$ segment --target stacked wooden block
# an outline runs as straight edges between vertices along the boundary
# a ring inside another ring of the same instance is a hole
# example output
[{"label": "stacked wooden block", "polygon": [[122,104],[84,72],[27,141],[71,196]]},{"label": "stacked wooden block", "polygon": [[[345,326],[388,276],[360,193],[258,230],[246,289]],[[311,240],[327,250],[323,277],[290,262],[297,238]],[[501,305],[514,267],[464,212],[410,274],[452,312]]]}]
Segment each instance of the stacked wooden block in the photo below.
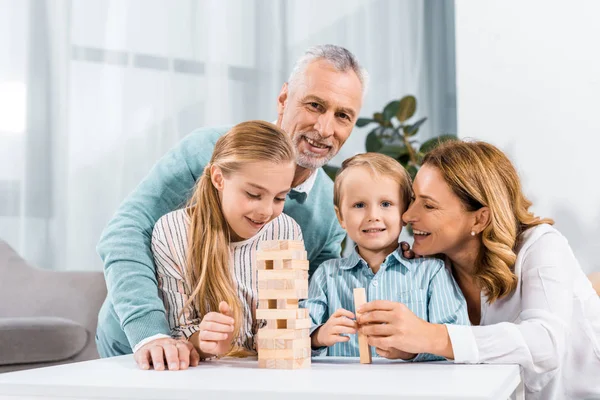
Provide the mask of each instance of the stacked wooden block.
[{"label": "stacked wooden block", "polygon": [[311,323],[307,309],[299,309],[298,300],[308,298],[308,272],[309,264],[303,241],[262,241],[257,252],[258,274],[258,293],[259,303],[255,318],[266,320],[266,327],[259,329],[257,335],[258,364],[260,368],[287,369],[306,368],[310,366],[311,346],[309,331]]}]

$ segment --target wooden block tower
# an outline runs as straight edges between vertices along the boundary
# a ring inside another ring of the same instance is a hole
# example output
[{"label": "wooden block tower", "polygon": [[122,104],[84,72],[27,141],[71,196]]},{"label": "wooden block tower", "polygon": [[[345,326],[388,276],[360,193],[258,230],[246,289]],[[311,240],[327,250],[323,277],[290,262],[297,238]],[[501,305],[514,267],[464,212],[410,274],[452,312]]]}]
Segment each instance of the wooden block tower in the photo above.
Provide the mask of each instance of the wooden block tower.
[{"label": "wooden block tower", "polygon": [[311,343],[309,333],[311,322],[307,309],[299,309],[298,300],[308,298],[308,274],[309,264],[303,241],[262,241],[257,252],[258,276],[258,294],[259,302],[256,314],[256,319],[265,319],[267,323],[266,327],[259,329],[257,334],[258,368],[283,369],[297,369],[309,367],[311,362]]}]

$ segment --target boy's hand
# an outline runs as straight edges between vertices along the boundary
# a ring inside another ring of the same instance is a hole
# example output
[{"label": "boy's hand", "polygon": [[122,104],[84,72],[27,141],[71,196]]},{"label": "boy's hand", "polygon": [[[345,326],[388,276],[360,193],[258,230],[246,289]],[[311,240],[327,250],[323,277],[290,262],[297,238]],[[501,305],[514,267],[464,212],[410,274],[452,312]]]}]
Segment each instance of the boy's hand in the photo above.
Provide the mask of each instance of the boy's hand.
[{"label": "boy's hand", "polygon": [[355,316],[353,313],[347,310],[340,308],[333,313],[324,325],[318,328],[312,335],[311,340],[311,344],[313,348],[328,347],[340,342],[346,342],[351,339],[347,336],[341,336],[341,334],[354,334],[357,332],[356,328],[356,324],[354,320]]},{"label": "boy's hand", "polygon": [[205,315],[199,326],[199,332],[198,336],[199,348],[202,353],[213,355],[220,355],[228,353],[232,347],[234,326],[234,321],[231,309],[226,302],[222,301],[219,305],[219,312],[211,312]]}]

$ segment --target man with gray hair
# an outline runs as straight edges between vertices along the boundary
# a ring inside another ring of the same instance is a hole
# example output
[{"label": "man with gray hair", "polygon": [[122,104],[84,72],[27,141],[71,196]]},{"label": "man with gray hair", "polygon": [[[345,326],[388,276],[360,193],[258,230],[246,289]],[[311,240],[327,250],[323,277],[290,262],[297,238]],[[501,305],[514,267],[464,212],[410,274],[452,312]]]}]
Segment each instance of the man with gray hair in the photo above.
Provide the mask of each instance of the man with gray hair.
[{"label": "man with gray hair", "polygon": [[[152,364],[156,370],[168,369],[182,369],[198,364],[198,354],[189,341],[171,338],[163,301],[159,297],[151,246],[151,236],[156,221],[164,215],[184,205],[189,198],[197,180],[210,160],[216,142],[229,128],[201,128],[186,136],[153,167],[149,174],[124,201],[102,234],[97,250],[103,261],[108,295],[100,311],[96,339],[100,356],[106,357],[133,353],[140,368],[147,369]],[[358,117],[367,85],[368,76],[353,54],[342,47],[331,45],[321,45],[310,48],[296,63],[287,83],[284,83],[277,99],[278,118],[276,124],[291,137],[297,152],[297,162],[294,187],[286,198],[284,212],[296,220],[301,228],[310,263],[310,275],[323,261],[340,256],[341,242],[345,235],[337,220],[333,206],[333,183],[320,167],[334,157],[349,136]]]}]

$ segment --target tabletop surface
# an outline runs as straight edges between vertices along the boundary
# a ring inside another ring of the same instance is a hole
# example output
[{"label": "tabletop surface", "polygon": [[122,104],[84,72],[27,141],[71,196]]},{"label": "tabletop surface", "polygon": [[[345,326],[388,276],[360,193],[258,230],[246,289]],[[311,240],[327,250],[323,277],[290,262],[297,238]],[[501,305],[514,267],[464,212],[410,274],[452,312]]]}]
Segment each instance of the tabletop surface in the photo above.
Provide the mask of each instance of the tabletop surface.
[{"label": "tabletop surface", "polygon": [[135,363],[132,355],[8,373],[0,374],[0,398],[4,399],[27,396],[42,396],[46,398],[74,398],[181,399],[196,396],[224,399],[243,397],[253,399],[330,399],[356,399],[365,397],[427,399],[507,399],[520,382],[519,366],[513,365],[456,365],[448,362],[412,363],[398,362],[382,359],[373,359],[373,364],[361,365],[356,358],[327,357],[313,358],[311,368],[302,370],[285,370],[259,369],[256,359],[225,359],[203,362],[199,366],[182,371],[168,371],[140,370]]}]

